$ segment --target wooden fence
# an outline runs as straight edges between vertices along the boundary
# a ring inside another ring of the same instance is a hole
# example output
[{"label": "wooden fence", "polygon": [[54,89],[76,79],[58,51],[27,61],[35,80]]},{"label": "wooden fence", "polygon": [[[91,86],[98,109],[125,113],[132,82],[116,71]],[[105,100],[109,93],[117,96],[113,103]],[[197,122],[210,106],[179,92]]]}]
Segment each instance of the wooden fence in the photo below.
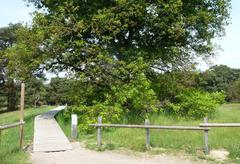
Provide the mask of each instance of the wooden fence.
[{"label": "wooden fence", "polygon": [[24,129],[24,123],[25,125],[24,118],[24,102],[25,86],[23,82],[21,85],[21,91],[20,106],[20,121],[15,123],[8,124],[2,125],[0,125],[0,144],[1,142],[1,135],[2,131],[7,129],[12,128],[19,127],[20,131],[20,138],[19,145],[21,150],[23,147],[23,139],[24,135],[23,137],[24,133],[23,135]]},{"label": "wooden fence", "polygon": [[150,125],[150,124],[149,120],[145,120],[145,124],[143,125],[135,125],[117,124],[102,124],[102,117],[99,116],[98,119],[98,124],[89,124],[89,126],[96,127],[97,127],[97,142],[99,147],[101,147],[102,143],[102,133],[101,128],[104,127],[124,128],[138,128],[145,129],[146,131],[146,148],[148,149],[151,147],[150,142],[150,129],[154,129],[171,130],[179,130],[196,131],[203,131],[204,133],[204,150],[205,154],[209,154],[208,137],[208,131],[211,129],[207,127],[203,127],[185,126],[166,126],[154,125]]},{"label": "wooden fence", "polygon": [[105,127],[124,128],[137,128],[146,129],[146,148],[148,149],[151,147],[150,142],[150,129],[154,129],[171,130],[181,130],[200,131],[204,131],[204,150],[205,154],[209,154],[208,134],[208,132],[210,129],[210,127],[216,128],[221,127],[240,127],[240,123],[208,123],[208,119],[206,116],[204,119],[204,123],[200,124],[199,127],[189,126],[166,126],[154,125],[150,125],[150,124],[149,120],[145,120],[145,124],[143,125],[135,125],[117,124],[102,124],[102,119],[99,115],[98,120],[98,124],[89,124],[89,126],[96,127],[97,127],[97,141],[99,148],[102,144],[102,133],[101,128]]}]

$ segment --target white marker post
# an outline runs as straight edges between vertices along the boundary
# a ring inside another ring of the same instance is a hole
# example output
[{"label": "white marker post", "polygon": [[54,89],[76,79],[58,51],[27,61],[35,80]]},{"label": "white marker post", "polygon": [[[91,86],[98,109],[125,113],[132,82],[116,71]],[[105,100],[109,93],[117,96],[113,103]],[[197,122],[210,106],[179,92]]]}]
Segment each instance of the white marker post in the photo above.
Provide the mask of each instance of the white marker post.
[{"label": "white marker post", "polygon": [[71,125],[71,135],[73,139],[76,139],[77,137],[77,125],[78,121],[77,116],[76,114],[72,114],[71,117],[72,120]]}]

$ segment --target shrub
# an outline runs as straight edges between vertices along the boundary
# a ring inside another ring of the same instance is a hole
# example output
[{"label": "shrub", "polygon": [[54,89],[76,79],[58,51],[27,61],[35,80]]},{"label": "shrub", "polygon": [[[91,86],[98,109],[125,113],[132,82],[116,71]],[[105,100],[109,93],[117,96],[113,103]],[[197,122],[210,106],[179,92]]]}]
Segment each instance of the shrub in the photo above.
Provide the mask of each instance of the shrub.
[{"label": "shrub", "polygon": [[189,89],[188,89],[179,94],[175,97],[175,102],[168,102],[164,107],[165,110],[170,113],[181,116],[197,119],[214,114],[219,104],[224,102],[225,97],[223,93],[222,92],[218,92],[210,93],[197,90]]},{"label": "shrub", "polygon": [[156,99],[155,93],[150,87],[150,83],[147,79],[144,74],[138,74],[137,76],[128,83],[127,84],[123,84],[120,86],[113,86],[112,89],[112,93],[107,96],[107,98],[106,103],[112,106],[113,105],[118,104],[123,110],[123,115],[128,115],[135,116],[143,118],[147,117],[148,114],[152,112],[156,111],[157,97]]},{"label": "shrub", "polygon": [[106,123],[110,123],[116,121],[118,121],[120,116],[121,116],[122,110],[120,107],[116,106],[107,106],[103,104],[95,104],[97,105],[89,106],[82,105],[80,106],[71,106],[67,108],[64,113],[64,118],[67,120],[69,120],[71,116],[72,113],[77,114],[78,118],[79,126],[77,127],[81,129],[81,131],[89,131],[89,127],[88,125],[93,123],[97,123],[97,118],[98,116],[102,116],[103,122]]},{"label": "shrub", "polygon": [[[84,85],[75,86],[72,88],[76,88],[73,93],[73,97],[71,101],[75,102],[73,107],[68,108],[68,112],[66,114],[66,119],[70,113],[74,113],[78,114],[79,120],[82,128],[88,130],[88,123],[96,123],[97,118],[99,115],[103,117],[103,121],[110,123],[116,122],[124,118],[129,117],[146,118],[151,113],[157,110],[156,105],[158,101],[154,91],[151,88],[151,84],[144,73],[145,65],[141,59],[132,62],[127,64],[128,63],[121,62],[116,65],[111,66],[111,63],[108,63],[111,67],[111,72],[109,69],[109,77],[96,73],[98,78],[96,83],[88,78],[81,78],[85,76],[83,76],[79,79],[79,83]],[[118,64],[121,65],[117,68]],[[81,89],[79,92],[79,87]],[[107,65],[105,62],[105,66]]]},{"label": "shrub", "polygon": [[218,104],[222,104],[225,103],[226,95],[224,91],[220,91],[222,92],[213,92],[209,95],[215,100],[216,100]]}]

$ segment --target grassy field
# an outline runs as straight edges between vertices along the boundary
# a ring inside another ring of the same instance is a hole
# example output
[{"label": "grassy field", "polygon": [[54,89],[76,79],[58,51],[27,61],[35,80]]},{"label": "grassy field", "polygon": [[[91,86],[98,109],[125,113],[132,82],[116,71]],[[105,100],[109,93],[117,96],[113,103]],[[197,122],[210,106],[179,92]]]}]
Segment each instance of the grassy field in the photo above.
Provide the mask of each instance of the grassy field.
[{"label": "grassy field", "polygon": [[[204,136],[202,131],[180,131],[158,130],[150,130],[151,139],[152,153],[171,152],[176,152],[183,151],[184,153],[193,154],[198,156],[204,159],[203,150],[204,141],[203,138]],[[104,149],[116,149],[125,148],[130,149],[136,151],[146,151],[145,146],[145,129],[124,129],[108,128],[103,131],[103,145]],[[225,149],[230,152],[229,156],[231,160],[239,163],[240,155],[240,128],[212,128],[209,133],[209,137],[210,149]],[[225,122],[240,122],[240,104],[225,104],[218,108],[215,118],[209,118],[209,122],[216,122],[220,123]],[[204,121],[201,120],[195,120],[197,121],[176,118],[168,116],[162,115],[152,115],[150,119],[151,124],[162,125],[176,125],[197,126]],[[88,147],[93,149],[97,147],[96,142],[96,133],[87,135],[80,132],[79,135],[79,140],[85,141]],[[58,121],[59,119],[60,124],[68,136],[70,135],[70,123],[64,123],[59,115]]]},{"label": "grassy field", "polygon": [[[0,147],[0,164],[24,164],[28,163],[28,157],[29,153],[25,151],[20,151],[19,148],[19,128],[17,127],[15,128],[9,129],[2,131]],[[46,106],[45,107],[37,108],[30,108],[25,110],[25,116],[24,137],[24,146],[30,145],[32,141],[33,137],[33,130],[34,116],[49,110],[53,108],[54,107],[50,107]],[[18,121],[19,121],[19,111],[15,111],[13,112],[9,112],[1,114],[0,115],[0,125],[12,123]]]}]

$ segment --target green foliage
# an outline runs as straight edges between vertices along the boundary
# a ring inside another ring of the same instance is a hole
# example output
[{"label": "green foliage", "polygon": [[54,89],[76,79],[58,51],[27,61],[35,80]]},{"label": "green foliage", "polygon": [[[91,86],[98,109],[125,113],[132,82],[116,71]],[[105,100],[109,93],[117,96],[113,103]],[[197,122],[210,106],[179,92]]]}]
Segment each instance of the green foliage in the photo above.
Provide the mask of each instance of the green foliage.
[{"label": "green foliage", "polygon": [[[75,106],[69,109],[70,113],[72,112],[77,113],[82,124],[81,126],[85,128],[88,123],[95,122],[98,115],[102,116],[104,121],[111,122],[116,122],[125,117],[138,117],[143,118],[147,117],[149,113],[156,111],[156,106],[158,102],[154,92],[151,88],[151,83],[146,77],[143,71],[146,67],[141,58],[136,61],[129,64],[127,64],[124,62],[113,62],[109,59],[104,59],[105,64],[104,66],[110,68],[104,72],[97,70],[102,68],[95,64],[95,72],[92,72],[93,77],[90,81],[84,74],[80,74],[80,79],[73,82],[72,89],[74,89],[70,93],[69,99]],[[108,74],[107,78],[103,74]],[[122,67],[117,67],[120,65]]]},{"label": "green foliage", "polygon": [[43,81],[36,79],[35,76],[41,76],[42,72],[36,69],[40,66],[40,62],[36,62],[35,58],[37,54],[36,47],[38,47],[38,44],[41,37],[36,33],[32,31],[27,27],[20,24],[9,24],[9,26],[0,29],[0,89],[1,87],[0,99],[3,103],[7,102],[7,106],[8,110],[13,110],[17,109],[18,97],[19,97],[18,93],[20,89],[20,81],[26,81],[26,105],[29,106],[40,105],[39,103],[40,101],[44,102],[45,100],[43,93],[44,91]]},{"label": "green foliage", "polygon": [[87,125],[93,123],[97,123],[97,118],[98,116],[102,116],[103,120],[105,123],[109,123],[119,121],[119,117],[121,116],[122,110],[119,106],[115,105],[116,106],[107,106],[103,104],[98,103],[98,104],[91,106],[83,106],[85,105],[78,106],[74,106],[68,107],[65,113],[64,114],[64,118],[67,120],[69,120],[71,116],[72,113],[77,114],[78,116],[79,123],[78,128],[82,130],[80,131],[84,131],[88,132],[91,128]]},{"label": "green foliage", "polygon": [[35,14],[35,18],[33,22],[33,30],[39,31],[44,36],[41,45],[43,52],[47,57],[43,63],[55,69],[60,67],[63,69],[69,68],[78,71],[83,71],[82,66],[91,65],[95,60],[99,54],[106,54],[129,63],[140,57],[146,62],[161,67],[176,67],[185,65],[192,62],[197,57],[208,58],[212,53],[214,47],[212,43],[212,38],[217,37],[221,37],[224,32],[224,27],[228,22],[230,4],[229,0],[216,0],[188,1],[184,0],[170,1],[148,1],[144,0],[122,1],[111,1],[107,0],[101,1],[91,1],[79,0],[65,1],[43,0],[27,0],[40,8],[46,8],[48,12],[41,14]]},{"label": "green foliage", "polygon": [[176,95],[180,93],[187,88],[196,88],[197,84],[196,79],[199,77],[198,72],[197,72],[194,70],[184,71],[177,70],[169,72],[158,73],[151,71],[151,73],[148,73],[148,77],[151,81],[152,83],[152,87],[158,97],[161,101],[165,101],[168,100],[172,101]]},{"label": "green foliage", "polygon": [[238,91],[236,84],[238,82],[234,82],[240,79],[240,69],[229,68],[228,66],[224,65],[216,65],[207,70],[199,75],[197,82],[200,88],[206,91],[213,92],[219,91],[223,91],[226,93],[227,97],[226,96],[227,101],[240,101],[240,99],[237,95],[237,89]]},{"label": "green foliage", "polygon": [[44,79],[39,79],[32,77],[34,78],[28,78],[28,79],[25,83],[25,105],[31,107],[37,107],[43,105],[41,104],[46,104],[46,87],[43,82],[44,82]]},{"label": "green foliage", "polygon": [[238,102],[240,102],[240,80],[238,80],[233,82],[228,86],[227,90],[226,94],[227,92],[227,97],[229,101]]},{"label": "green foliage", "polygon": [[[8,56],[8,49],[12,48],[17,41],[17,33],[18,29],[22,28],[22,24],[10,24],[6,27],[4,27],[0,28],[0,91],[0,102],[1,104],[6,102],[7,110],[12,111],[17,109],[17,87],[18,87],[12,76],[11,72],[8,67],[9,67],[10,63],[10,59]],[[1,108],[2,104],[0,107]]]},{"label": "green foliage", "polygon": [[[213,0],[191,1],[182,0],[158,1],[135,0],[131,1],[108,1],[83,1],[79,0],[65,1],[45,0],[28,0],[40,8],[46,8],[48,12],[42,13],[35,13],[32,27],[22,27],[18,29],[18,35],[17,43],[6,51],[9,59],[9,70],[16,79],[25,80],[33,75],[41,74],[44,69],[58,72],[63,70],[72,71],[74,80],[53,79],[47,90],[47,99],[50,103],[57,104],[68,103],[75,106],[73,110],[88,113],[83,120],[90,121],[100,114],[111,121],[124,116],[136,116],[144,118],[150,113],[156,110],[157,100],[155,90],[160,100],[164,100],[165,96],[173,100],[177,94],[179,99],[191,99],[180,94],[187,87],[194,87],[194,73],[192,78],[183,77],[181,72],[173,71],[186,65],[191,65],[197,57],[207,58],[212,56],[213,46],[212,39],[224,33],[224,26],[228,24],[230,0]],[[161,75],[157,81],[150,79],[147,70],[152,70],[153,67],[159,70],[172,71],[171,75],[167,73]],[[204,104],[200,102],[195,106],[205,108]],[[191,107],[191,100],[182,107]],[[203,98],[210,102],[209,95]],[[202,98],[200,92],[197,97]],[[180,110],[177,106],[175,110]]]},{"label": "green foliage", "polygon": [[[76,92],[76,91],[73,86],[74,83],[78,81],[75,80],[75,81],[71,79],[63,78],[55,77],[57,78],[52,78],[49,84],[46,85],[46,100],[48,104],[54,105],[58,105],[69,104],[71,105],[71,96],[74,97],[73,96],[78,93],[73,93]],[[70,94],[71,93],[72,93],[71,95]]]},{"label": "green foliage", "polygon": [[199,84],[204,90],[211,91],[222,91],[222,90],[226,91],[227,88],[230,83],[240,78],[240,70],[238,69],[232,69],[225,65],[218,65],[211,67],[211,68],[200,75],[199,80]]},{"label": "green foliage", "polygon": [[78,119],[81,120],[79,126],[81,130],[85,130],[89,129],[88,123],[96,123],[97,117],[102,116],[104,123],[115,123],[123,119],[124,116],[130,117],[136,117],[143,118],[147,117],[147,115],[156,111],[156,103],[157,101],[154,92],[148,88],[149,84],[143,76],[143,82],[135,81],[131,84],[127,84],[123,86],[118,88],[116,87],[112,87],[112,93],[107,94],[106,98],[104,102],[94,102],[94,104],[90,106],[83,105],[71,107],[67,109],[69,116],[71,112],[72,113],[76,113],[78,115]]},{"label": "green foliage", "polygon": [[5,55],[9,60],[8,67],[9,72],[13,78],[17,80],[21,80],[23,81],[33,77],[34,76],[41,77],[43,73],[43,66],[41,65],[46,57],[46,53],[45,55],[41,50],[41,46],[42,47],[41,43],[43,36],[43,35],[40,30],[34,30],[26,26],[21,26],[21,27],[17,29],[16,34],[17,40],[15,44],[14,43],[12,47],[7,49]]},{"label": "green foliage", "polygon": [[215,92],[217,93],[209,93],[197,90],[186,90],[179,94],[175,97],[175,103],[169,102],[164,106],[164,110],[168,112],[176,115],[185,117],[189,118],[193,118],[197,119],[202,118],[206,116],[210,116],[213,115],[217,108],[219,104],[224,102],[225,96],[223,93]]},{"label": "green foliage", "polygon": [[136,75],[135,79],[130,81],[129,83],[120,85],[114,86],[111,87],[112,94],[107,94],[107,98],[106,103],[109,104],[119,104],[124,110],[125,115],[128,115],[144,117],[149,113],[156,110],[156,104],[157,102],[154,91],[150,88],[150,83],[146,78],[144,74],[139,74],[137,75]]},{"label": "green foliage", "polygon": [[210,93],[210,96],[219,104],[223,104],[227,101],[225,101],[226,97],[226,93],[223,91],[219,92],[214,92]]},{"label": "green foliage", "polygon": [[[69,102],[76,106],[94,109],[98,107],[105,111],[101,114],[108,116],[106,111],[113,111],[112,118],[114,119],[120,116],[127,115],[132,115],[141,117],[145,117],[154,110],[157,102],[154,89],[158,88],[158,95],[162,100],[161,91],[159,88],[167,88],[165,82],[161,82],[160,87],[153,87],[147,75],[148,71],[154,67],[158,69],[173,70],[184,65],[191,65],[197,57],[204,58],[211,56],[213,51],[212,38],[220,36],[224,33],[224,26],[228,24],[229,10],[229,0],[220,0],[184,1],[180,0],[174,1],[148,1],[144,0],[122,1],[81,1],[77,0],[67,1],[41,0],[28,0],[40,8],[45,8],[49,11],[45,13],[35,13],[33,23],[31,28],[22,28],[18,30],[18,42],[10,49],[8,53],[11,60],[9,70],[15,73],[17,77],[23,75],[27,77],[28,74],[34,74],[45,69],[55,71],[69,70],[73,72],[75,79],[71,82],[50,84],[48,100],[55,103],[62,103]],[[187,85],[178,85],[178,76],[177,72],[175,78],[169,77],[175,80],[164,94],[168,94],[173,97],[178,93]],[[93,115],[99,114],[97,110]],[[54,95],[54,92],[59,93]],[[92,120],[92,113],[90,117]]]},{"label": "green foliage", "polygon": [[[17,40],[17,36],[16,31],[23,26],[20,23],[16,24],[11,24],[11,23],[6,27],[4,27],[0,28],[0,49],[1,51],[13,46],[14,42],[15,44]],[[2,59],[1,57],[0,59]]]}]

